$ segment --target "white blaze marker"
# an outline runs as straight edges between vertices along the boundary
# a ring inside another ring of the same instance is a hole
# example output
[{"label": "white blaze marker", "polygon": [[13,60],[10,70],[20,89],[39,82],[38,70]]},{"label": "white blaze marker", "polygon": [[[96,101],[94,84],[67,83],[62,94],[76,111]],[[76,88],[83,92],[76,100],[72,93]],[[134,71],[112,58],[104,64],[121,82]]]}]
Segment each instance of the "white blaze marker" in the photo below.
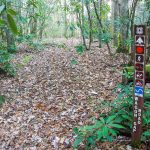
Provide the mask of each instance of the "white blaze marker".
[{"label": "white blaze marker", "polygon": [[136,42],[136,43],[140,44],[144,44],[144,42],[140,36]]}]

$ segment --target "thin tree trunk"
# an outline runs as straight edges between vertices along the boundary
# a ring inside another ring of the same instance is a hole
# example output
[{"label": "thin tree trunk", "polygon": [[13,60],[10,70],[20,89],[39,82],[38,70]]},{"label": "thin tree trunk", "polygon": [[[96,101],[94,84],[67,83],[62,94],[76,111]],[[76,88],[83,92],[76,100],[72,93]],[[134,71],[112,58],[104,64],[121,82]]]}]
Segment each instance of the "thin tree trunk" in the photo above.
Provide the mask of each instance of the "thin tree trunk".
[{"label": "thin tree trunk", "polygon": [[85,4],[87,11],[88,15],[89,29],[89,45],[88,49],[90,50],[91,49],[92,37],[92,20],[90,11],[90,7],[88,3],[86,1],[86,6]]},{"label": "thin tree trunk", "polygon": [[[102,30],[100,26],[99,27],[99,23],[98,22],[99,29],[98,33],[99,32],[98,34],[99,38],[98,36],[99,44],[99,48],[103,47],[102,46],[102,42],[101,37],[102,31],[100,30]],[[100,11],[99,10],[99,15],[101,19],[101,9],[102,5],[101,7],[102,3],[102,0],[98,0],[98,7]]]},{"label": "thin tree trunk", "polygon": [[112,6],[113,12],[112,10],[113,22],[113,34],[114,32],[113,37],[113,42],[114,46],[118,46],[118,40],[117,29],[116,22],[115,22],[119,17],[119,7],[118,0],[112,0]]},{"label": "thin tree trunk", "polygon": [[[131,34],[131,38],[134,38],[134,33],[133,28],[134,24],[135,12],[138,0],[134,0],[136,1],[133,1],[132,5],[132,9],[130,10],[132,10],[130,16],[131,24],[130,28]],[[133,65],[134,55],[134,46],[132,43],[131,48],[131,61],[130,61]]]},{"label": "thin tree trunk", "polygon": [[44,31],[43,27],[45,23],[45,19],[44,19],[40,26],[41,26],[39,33],[39,39],[42,39],[43,37],[43,31]]},{"label": "thin tree trunk", "polygon": [[[83,41],[83,43],[85,47],[86,50],[88,50],[86,43],[85,37],[84,34],[83,25],[82,24],[80,11],[77,15],[77,20],[78,18],[80,28]],[[79,16],[78,17],[78,15],[79,15]]]},{"label": "thin tree trunk", "polygon": [[[94,7],[95,13],[98,21],[103,33],[107,33],[106,32],[103,27],[101,20],[99,17],[98,12],[96,6],[96,2],[93,0],[92,0]],[[108,42],[106,42],[106,44],[108,49],[109,55],[112,55],[110,46]]]},{"label": "thin tree trunk", "polygon": [[67,9],[66,11],[67,7],[67,3],[66,0],[64,0],[64,10],[65,8],[64,13],[64,36],[67,37]]}]

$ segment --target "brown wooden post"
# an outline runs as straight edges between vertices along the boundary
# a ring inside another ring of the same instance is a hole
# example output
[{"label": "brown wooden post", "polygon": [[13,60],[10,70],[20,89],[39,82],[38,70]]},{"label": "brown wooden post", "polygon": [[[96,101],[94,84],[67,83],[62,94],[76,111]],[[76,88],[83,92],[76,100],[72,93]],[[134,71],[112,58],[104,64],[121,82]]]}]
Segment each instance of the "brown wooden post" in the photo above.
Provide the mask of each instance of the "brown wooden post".
[{"label": "brown wooden post", "polygon": [[135,37],[134,44],[134,51],[135,49],[134,55],[134,64],[135,68],[134,79],[134,94],[133,115],[133,120],[132,137],[132,145],[135,147],[139,147],[141,142],[142,126],[142,115],[144,100],[144,95],[145,77],[145,63],[146,45],[146,26],[144,25],[138,25],[140,26],[135,25],[134,28],[134,33]]}]

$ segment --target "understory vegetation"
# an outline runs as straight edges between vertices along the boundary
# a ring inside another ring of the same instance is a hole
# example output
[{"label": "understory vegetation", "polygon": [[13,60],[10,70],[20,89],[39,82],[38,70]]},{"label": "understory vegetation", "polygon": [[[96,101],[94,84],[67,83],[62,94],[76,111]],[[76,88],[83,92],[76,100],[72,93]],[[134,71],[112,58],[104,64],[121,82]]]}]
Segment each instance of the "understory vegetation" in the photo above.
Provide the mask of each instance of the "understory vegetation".
[{"label": "understory vegetation", "polygon": [[[97,120],[96,118],[92,118],[92,123],[91,125],[87,125],[82,127],[74,128],[74,133],[77,135],[73,146],[74,148],[78,148],[80,145],[84,144],[87,150],[92,148],[95,147],[96,143],[99,142],[103,142],[108,141],[112,142],[116,140],[117,140],[117,136],[122,135],[129,137],[131,137],[132,130],[133,116],[133,82],[128,85],[118,84],[117,88],[115,90],[116,93],[119,93],[116,99],[111,102],[106,101],[102,102],[101,100],[99,107],[98,105],[95,109],[100,110],[105,110],[104,113],[99,115],[99,119]],[[150,105],[150,101],[145,98],[144,104],[143,121],[143,126],[142,141],[148,141],[150,137],[150,109],[149,111]],[[149,94],[145,96],[149,97]]]}]

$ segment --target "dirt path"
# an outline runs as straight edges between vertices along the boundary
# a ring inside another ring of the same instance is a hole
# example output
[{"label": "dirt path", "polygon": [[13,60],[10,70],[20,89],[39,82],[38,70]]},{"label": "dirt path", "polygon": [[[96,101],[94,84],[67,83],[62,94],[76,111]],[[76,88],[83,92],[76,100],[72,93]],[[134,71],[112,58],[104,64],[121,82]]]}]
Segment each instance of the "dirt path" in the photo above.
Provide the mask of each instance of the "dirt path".
[{"label": "dirt path", "polygon": [[[0,110],[0,150],[55,150],[59,149],[62,150],[67,148],[71,150],[71,144],[74,138],[74,135],[71,130],[76,126],[88,123],[90,117],[99,115],[92,109],[100,102],[97,101],[114,100],[114,94],[113,90],[120,76],[116,69],[120,70],[120,65],[122,62],[120,55],[112,58],[108,56],[106,48],[100,49],[96,48],[81,55],[76,54],[74,49],[71,47],[67,49],[61,48],[51,47],[46,50],[36,53],[18,53],[15,58],[14,62],[18,68],[18,75],[14,78],[5,78],[0,80],[1,90],[0,89],[1,94],[6,96],[7,101]],[[23,64],[24,57],[28,58],[30,54],[30,60],[27,64]],[[76,65],[71,63],[71,60],[78,60]]]}]

